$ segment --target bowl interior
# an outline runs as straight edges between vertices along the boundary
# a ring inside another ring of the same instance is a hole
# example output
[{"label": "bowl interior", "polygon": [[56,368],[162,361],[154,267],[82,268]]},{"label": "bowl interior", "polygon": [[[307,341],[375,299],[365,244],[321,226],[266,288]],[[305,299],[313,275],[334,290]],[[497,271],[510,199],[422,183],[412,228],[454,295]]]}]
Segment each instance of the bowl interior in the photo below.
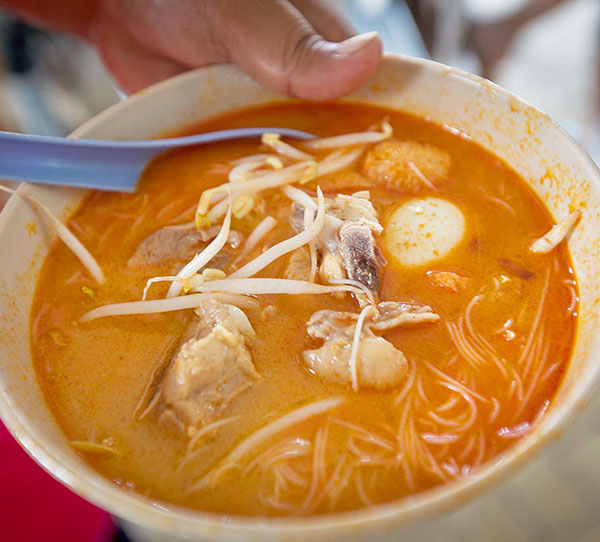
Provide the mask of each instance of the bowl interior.
[{"label": "bowl interior", "polygon": [[[26,201],[13,197],[0,217],[0,359],[0,413],[6,426],[36,460],[55,477],[92,502],[136,524],[185,538],[218,540],[245,539],[280,539],[369,537],[464,502],[479,489],[498,479],[552,436],[557,435],[587,399],[599,369],[598,312],[600,285],[600,172],[578,146],[544,114],[487,81],[429,61],[398,56],[387,56],[378,74],[346,100],[379,105],[428,118],[463,133],[510,164],[531,186],[555,217],[561,217],[574,207],[584,210],[583,219],[568,241],[580,286],[580,316],[578,336],[572,363],[557,397],[544,420],[530,436],[470,479],[371,510],[300,520],[228,519],[172,507],[168,510],[140,496],[127,494],[102,477],[73,453],[47,409],[32,366],[29,345],[29,317],[34,283],[53,235],[44,220]],[[113,139],[150,138],[232,109],[284,99],[262,88],[232,66],[213,66],[185,74],[157,85],[109,109],[74,132],[71,136]],[[20,188],[43,200],[59,217],[68,218],[86,194],[82,190],[34,187],[30,185]]]}]

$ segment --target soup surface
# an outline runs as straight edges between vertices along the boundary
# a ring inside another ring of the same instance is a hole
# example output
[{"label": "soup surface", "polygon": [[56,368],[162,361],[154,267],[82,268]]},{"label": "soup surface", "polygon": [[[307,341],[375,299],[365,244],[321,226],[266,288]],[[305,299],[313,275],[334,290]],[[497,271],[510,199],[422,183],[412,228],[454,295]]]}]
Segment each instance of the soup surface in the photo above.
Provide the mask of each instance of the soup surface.
[{"label": "soup surface", "polygon": [[[99,286],[64,244],[55,242],[41,272],[31,316],[31,342],[37,374],[50,409],[72,445],[94,468],[123,488],[162,502],[231,515],[305,515],[349,510],[395,500],[468,475],[526,436],[551,404],[569,361],[576,329],[577,287],[565,243],[544,254],[530,251],[531,243],[551,229],[552,219],[521,178],[502,162],[454,131],[396,112],[358,105],[290,103],[240,111],[207,122],[189,131],[265,125],[299,128],[324,137],[354,132],[385,133],[380,124],[386,116],[394,135],[337,151],[289,142],[318,161],[339,159],[356,149],[356,157],[340,170],[321,176],[310,159],[293,185],[311,197],[304,207],[276,186],[242,197],[235,193],[228,241],[193,282],[160,282],[149,286],[148,299],[160,299],[183,286],[181,300],[234,272],[282,241],[315,230],[322,208],[343,226],[328,238],[317,237],[259,269],[255,277],[300,280],[304,283],[262,283],[266,287],[303,288],[310,279],[350,292],[259,294],[231,309],[239,295],[232,282],[221,290],[231,297],[199,302],[199,317],[191,309],[80,320],[85,313],[101,305],[139,300],[148,278],[176,275],[188,261],[218,239],[230,201],[226,191],[213,194],[211,221],[201,212],[196,221],[206,236],[201,241],[192,223],[200,197],[206,189],[224,184],[241,157],[277,151],[239,172],[238,183],[283,171],[307,157],[293,157],[276,142],[238,141],[180,150],[160,157],[146,170],[135,195],[93,192],[67,224],[97,259],[107,279]],[[333,208],[342,201],[360,207],[358,219]],[[253,248],[246,249],[249,234],[260,224],[264,234]],[[196,348],[207,348],[198,366],[189,367]],[[242,276],[237,287],[254,289]]]}]

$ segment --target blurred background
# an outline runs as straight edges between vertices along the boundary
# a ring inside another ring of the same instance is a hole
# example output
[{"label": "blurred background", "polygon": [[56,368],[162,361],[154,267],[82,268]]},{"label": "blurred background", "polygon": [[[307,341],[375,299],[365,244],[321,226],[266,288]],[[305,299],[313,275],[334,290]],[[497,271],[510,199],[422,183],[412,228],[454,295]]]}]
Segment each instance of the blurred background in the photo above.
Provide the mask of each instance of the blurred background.
[{"label": "blurred background", "polygon": [[[600,1],[589,0],[339,0],[359,31],[379,30],[386,51],[431,58],[482,75],[508,89],[544,111],[570,132],[596,161],[600,161]],[[566,436],[504,485],[454,513],[415,529],[401,540],[451,541],[568,541],[592,542],[600,539],[600,399],[579,417]],[[0,10],[0,129],[48,135],[66,135],[76,127],[121,98],[92,48],[75,38],[36,29]],[[93,540],[98,541],[127,540],[108,515],[79,499],[43,473],[0,425],[0,540]],[[0,209],[4,201],[0,192]]]}]

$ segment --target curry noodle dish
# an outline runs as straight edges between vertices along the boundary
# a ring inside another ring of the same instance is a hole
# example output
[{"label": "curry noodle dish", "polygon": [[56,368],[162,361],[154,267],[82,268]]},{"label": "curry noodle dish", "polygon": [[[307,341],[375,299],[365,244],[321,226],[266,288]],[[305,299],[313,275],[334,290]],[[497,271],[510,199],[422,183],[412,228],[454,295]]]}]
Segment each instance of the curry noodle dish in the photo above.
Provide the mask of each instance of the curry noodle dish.
[{"label": "curry noodle dish", "polygon": [[239,111],[201,123],[186,132],[267,125],[295,128],[319,135],[303,142],[266,132],[261,140],[239,140],[177,150],[160,156],[146,169],[134,194],[92,192],[64,226],[53,219],[59,235],[42,267],[31,315],[31,343],[35,367],[46,401],[74,451],[115,484],[161,503],[234,516],[301,516],[352,510],[397,500],[468,476],[528,435],[551,406],[571,357],[577,327],[578,289],[565,238],[578,221],[579,210],[553,220],[524,180],[504,163],[453,129],[386,109],[349,103],[311,104],[293,101]]}]

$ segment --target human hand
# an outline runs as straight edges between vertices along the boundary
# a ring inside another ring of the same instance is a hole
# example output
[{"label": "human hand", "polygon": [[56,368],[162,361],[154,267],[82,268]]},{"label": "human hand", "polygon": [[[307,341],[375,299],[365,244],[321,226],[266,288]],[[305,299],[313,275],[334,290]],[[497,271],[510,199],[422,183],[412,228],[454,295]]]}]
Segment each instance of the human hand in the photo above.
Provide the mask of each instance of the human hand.
[{"label": "human hand", "polygon": [[377,68],[381,60],[382,44],[376,32],[355,36],[352,27],[330,0],[99,0],[98,6],[86,35],[96,46],[108,68],[125,91],[134,92],[153,83],[189,69],[219,62],[233,62],[260,83],[282,94],[308,99],[324,100],[338,98],[360,86]]}]

